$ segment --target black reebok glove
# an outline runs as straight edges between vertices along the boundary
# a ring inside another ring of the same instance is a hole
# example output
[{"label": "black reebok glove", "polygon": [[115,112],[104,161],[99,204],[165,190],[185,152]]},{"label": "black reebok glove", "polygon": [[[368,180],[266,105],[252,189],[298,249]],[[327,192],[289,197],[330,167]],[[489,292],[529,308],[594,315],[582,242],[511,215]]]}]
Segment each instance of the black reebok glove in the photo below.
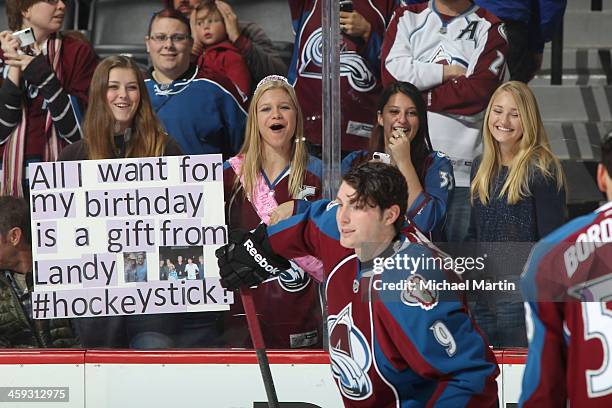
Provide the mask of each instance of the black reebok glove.
[{"label": "black reebok glove", "polygon": [[221,285],[230,290],[234,290],[240,287],[248,287],[256,285],[290,267],[289,262],[272,251],[267,235],[265,224],[260,224],[254,232],[240,229],[230,231],[228,243],[215,252],[220,270]]}]

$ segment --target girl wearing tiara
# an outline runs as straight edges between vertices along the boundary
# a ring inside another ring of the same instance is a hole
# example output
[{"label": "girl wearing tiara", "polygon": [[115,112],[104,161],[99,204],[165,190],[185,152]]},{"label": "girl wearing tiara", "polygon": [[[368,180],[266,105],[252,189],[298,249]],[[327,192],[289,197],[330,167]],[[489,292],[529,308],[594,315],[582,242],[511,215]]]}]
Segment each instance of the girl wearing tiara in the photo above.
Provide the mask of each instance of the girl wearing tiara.
[{"label": "girl wearing tiara", "polygon": [[[302,200],[314,201],[321,197],[321,161],[309,156],[304,135],[302,113],[293,88],[284,77],[273,75],[265,78],[258,84],[250,105],[244,143],[238,155],[229,159],[224,166],[225,211],[229,228],[255,228],[261,223],[269,223],[271,213],[282,203],[293,200],[298,211]],[[322,319],[317,284],[311,276],[322,277],[322,268],[320,262],[310,257],[292,260],[292,268],[255,289],[253,294],[266,345],[270,348],[296,348],[321,346]],[[235,303],[226,315],[225,324],[226,343],[233,347],[248,347],[250,343],[246,320],[237,295]]]}]

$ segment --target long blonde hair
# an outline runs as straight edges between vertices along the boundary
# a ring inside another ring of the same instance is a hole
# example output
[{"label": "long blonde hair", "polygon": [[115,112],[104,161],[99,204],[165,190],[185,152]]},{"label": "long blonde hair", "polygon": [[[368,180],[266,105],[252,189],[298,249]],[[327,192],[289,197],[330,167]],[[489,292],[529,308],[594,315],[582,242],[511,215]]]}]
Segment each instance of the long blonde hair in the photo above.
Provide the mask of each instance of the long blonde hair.
[{"label": "long blonde hair", "polygon": [[162,156],[168,137],[153,110],[145,84],[143,75],[131,58],[123,56],[110,56],[101,61],[93,75],[89,92],[89,104],[83,126],[85,140],[89,159],[107,159],[116,157],[116,149],[114,140],[115,132],[115,120],[106,98],[110,70],[117,68],[130,69],[136,76],[140,93],[140,102],[133,119],[131,140],[126,145],[125,157],[145,157]]},{"label": "long blonde hair", "polygon": [[503,92],[508,92],[513,97],[518,109],[523,131],[523,135],[518,142],[518,150],[509,167],[509,173],[499,193],[500,198],[507,194],[507,202],[514,205],[521,199],[531,195],[529,184],[530,178],[534,176],[533,172],[539,172],[543,177],[555,179],[559,190],[565,187],[565,178],[560,162],[552,152],[535,97],[530,89],[524,83],[516,81],[509,81],[499,86],[490,99],[485,115],[483,125],[483,140],[484,148],[481,162],[477,172],[471,184],[471,202],[477,197],[483,205],[487,205],[490,198],[492,180],[500,171],[502,167],[501,152],[498,144],[493,137],[489,129],[488,123],[494,100]]},{"label": "long blonde hair", "polygon": [[250,103],[245,133],[245,139],[239,154],[244,158],[240,173],[236,179],[234,189],[239,187],[241,176],[244,180],[244,191],[247,197],[252,197],[262,166],[264,153],[257,121],[257,104],[264,93],[269,90],[276,89],[282,89],[288,94],[296,110],[296,126],[291,148],[291,155],[289,181],[289,195],[296,198],[302,186],[308,161],[308,152],[304,140],[303,119],[302,112],[293,87],[284,80],[278,79],[269,79],[259,85],[254,94]]}]

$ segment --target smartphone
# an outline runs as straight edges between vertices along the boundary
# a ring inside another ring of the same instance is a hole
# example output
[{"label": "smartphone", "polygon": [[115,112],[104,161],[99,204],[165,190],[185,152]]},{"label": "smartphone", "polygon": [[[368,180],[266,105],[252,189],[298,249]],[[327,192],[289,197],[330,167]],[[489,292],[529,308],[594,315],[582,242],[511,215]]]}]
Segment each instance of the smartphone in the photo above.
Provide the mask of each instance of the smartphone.
[{"label": "smartphone", "polygon": [[33,30],[31,27],[30,27],[14,32],[11,34],[15,37],[20,41],[21,47],[22,49],[27,47],[35,43],[35,38]]},{"label": "smartphone", "polygon": [[12,33],[13,36],[17,38],[20,42],[20,50],[17,52],[28,55],[34,55],[34,53],[31,46],[35,43],[35,38],[33,30],[31,27],[29,27],[22,30],[17,31]]},{"label": "smartphone", "polygon": [[352,12],[354,11],[353,7],[353,3],[352,0],[340,0],[339,3],[340,11],[345,12]]},{"label": "smartphone", "polygon": [[391,159],[389,154],[384,153],[380,152],[374,152],[373,155],[373,159],[384,163],[389,164],[391,163]]}]

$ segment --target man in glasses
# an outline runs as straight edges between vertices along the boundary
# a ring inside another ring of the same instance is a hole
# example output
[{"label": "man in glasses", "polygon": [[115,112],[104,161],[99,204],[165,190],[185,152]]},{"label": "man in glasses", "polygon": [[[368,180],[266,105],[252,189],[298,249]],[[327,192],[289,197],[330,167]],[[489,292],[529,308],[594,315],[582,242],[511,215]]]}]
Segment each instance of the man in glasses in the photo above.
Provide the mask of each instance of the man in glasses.
[{"label": "man in glasses", "polygon": [[526,315],[529,349],[519,405],[525,407],[597,407],[612,406],[612,365],[609,360],[612,349],[612,132],[602,143],[601,160],[597,172],[597,185],[606,194],[607,202],[592,213],[576,218],[545,237],[534,247],[521,279],[521,286],[526,303]]},{"label": "man in glasses", "polygon": [[230,80],[220,74],[195,65],[190,62],[190,54],[193,41],[190,32],[189,22],[178,10],[166,9],[153,15],[145,41],[152,65],[150,76],[146,83],[153,107],[171,137],[177,141],[185,154],[203,154],[222,153],[225,159],[237,153],[242,144],[246,117],[244,102]]}]

